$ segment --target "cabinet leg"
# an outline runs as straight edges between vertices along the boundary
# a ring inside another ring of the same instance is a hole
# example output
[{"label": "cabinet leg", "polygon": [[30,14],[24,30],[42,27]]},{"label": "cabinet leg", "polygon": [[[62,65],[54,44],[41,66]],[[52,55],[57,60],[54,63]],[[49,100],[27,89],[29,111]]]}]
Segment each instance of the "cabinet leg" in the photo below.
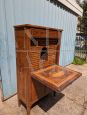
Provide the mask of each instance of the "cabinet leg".
[{"label": "cabinet leg", "polygon": [[27,107],[27,115],[30,115],[30,109],[31,108]]}]

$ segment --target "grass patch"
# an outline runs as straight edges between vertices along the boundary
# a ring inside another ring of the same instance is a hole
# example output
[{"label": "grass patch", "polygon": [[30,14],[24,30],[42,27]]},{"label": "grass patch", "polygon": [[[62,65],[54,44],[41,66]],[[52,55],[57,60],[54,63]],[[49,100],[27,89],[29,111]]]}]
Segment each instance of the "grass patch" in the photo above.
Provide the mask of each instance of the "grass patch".
[{"label": "grass patch", "polygon": [[78,57],[74,57],[73,64],[78,65],[82,65],[86,63],[86,61],[85,60]]}]

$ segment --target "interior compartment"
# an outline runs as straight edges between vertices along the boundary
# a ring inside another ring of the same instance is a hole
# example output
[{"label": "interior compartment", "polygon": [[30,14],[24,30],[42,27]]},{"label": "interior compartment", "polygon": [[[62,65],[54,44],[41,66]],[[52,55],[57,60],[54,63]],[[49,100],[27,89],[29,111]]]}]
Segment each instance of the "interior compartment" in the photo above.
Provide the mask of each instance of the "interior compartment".
[{"label": "interior compartment", "polygon": [[53,45],[57,45],[58,43],[58,39],[56,38],[50,38],[52,39],[44,38],[39,39],[41,38],[34,38],[34,42],[32,38],[31,40],[31,46],[37,46],[35,45],[40,46],[44,46]]}]

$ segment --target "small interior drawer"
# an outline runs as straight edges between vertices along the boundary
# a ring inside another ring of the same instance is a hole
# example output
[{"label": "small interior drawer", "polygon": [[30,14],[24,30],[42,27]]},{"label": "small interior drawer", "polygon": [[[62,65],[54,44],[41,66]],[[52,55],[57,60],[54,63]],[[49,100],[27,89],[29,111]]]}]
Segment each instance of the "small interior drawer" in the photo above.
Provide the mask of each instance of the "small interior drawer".
[{"label": "small interior drawer", "polygon": [[31,29],[31,33],[33,37],[44,38],[46,38],[46,30],[42,29],[44,30],[40,29]]},{"label": "small interior drawer", "polygon": [[54,31],[56,30],[52,31],[53,30],[50,31],[49,32],[49,38],[57,38],[58,40],[58,31]]}]

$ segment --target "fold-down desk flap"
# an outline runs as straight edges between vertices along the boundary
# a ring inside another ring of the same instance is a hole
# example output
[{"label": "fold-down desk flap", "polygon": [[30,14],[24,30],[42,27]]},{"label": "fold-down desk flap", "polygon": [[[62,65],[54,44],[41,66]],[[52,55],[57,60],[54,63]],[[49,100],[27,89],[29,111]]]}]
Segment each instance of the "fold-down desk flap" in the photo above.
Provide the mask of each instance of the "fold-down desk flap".
[{"label": "fold-down desk flap", "polygon": [[52,65],[54,66],[50,66],[44,69],[38,70],[32,73],[32,77],[40,82],[44,85],[55,91],[61,91],[62,90],[71,83],[79,77],[81,76],[81,73],[68,69],[67,68],[56,65]]}]

